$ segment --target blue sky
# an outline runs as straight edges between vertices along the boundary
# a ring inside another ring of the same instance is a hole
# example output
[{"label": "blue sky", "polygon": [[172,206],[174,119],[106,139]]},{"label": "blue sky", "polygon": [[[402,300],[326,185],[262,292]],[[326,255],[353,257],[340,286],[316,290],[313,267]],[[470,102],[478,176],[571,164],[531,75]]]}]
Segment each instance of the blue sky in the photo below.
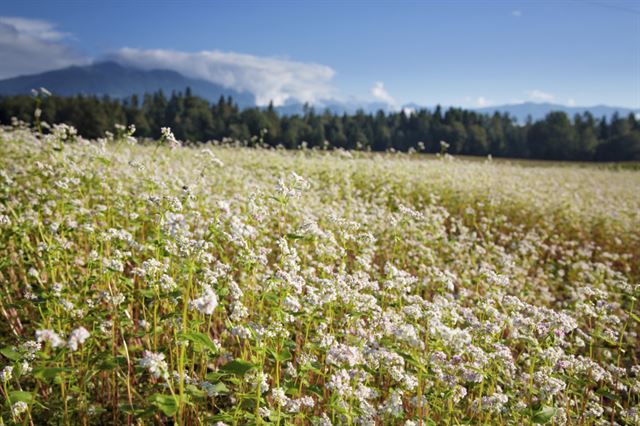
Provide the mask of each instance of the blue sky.
[{"label": "blue sky", "polygon": [[[438,103],[446,105],[478,106],[531,101],[587,106],[599,104],[640,108],[640,2],[616,0],[393,2],[372,1],[276,2],[179,2],[51,1],[39,2],[2,0],[0,19],[0,54],[16,61],[0,61],[0,76],[31,72],[72,63],[81,63],[106,57],[146,68],[166,66],[192,76],[210,79],[242,90],[257,91],[259,98],[318,100],[329,98],[368,100],[380,100],[399,105],[410,102],[430,106]],[[26,31],[29,37],[42,38],[25,43],[26,54],[19,52],[21,31]]]}]

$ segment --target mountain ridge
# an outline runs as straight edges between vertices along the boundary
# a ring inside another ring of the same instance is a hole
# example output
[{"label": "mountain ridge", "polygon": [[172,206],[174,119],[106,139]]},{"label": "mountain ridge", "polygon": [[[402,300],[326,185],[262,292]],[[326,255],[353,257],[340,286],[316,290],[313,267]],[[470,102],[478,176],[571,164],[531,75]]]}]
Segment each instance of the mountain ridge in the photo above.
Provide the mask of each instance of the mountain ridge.
[{"label": "mountain ridge", "polygon": [[503,112],[507,112],[521,123],[525,122],[530,115],[533,122],[542,119],[550,112],[560,111],[566,113],[570,118],[577,114],[582,114],[588,111],[595,117],[599,118],[604,116],[609,117],[613,116],[616,112],[620,115],[628,115],[629,113],[640,114],[640,109],[636,109],[604,105],[584,106],[568,106],[550,103],[522,102],[524,103],[509,104],[473,109],[476,111],[487,114],[491,114],[496,111]]},{"label": "mountain ridge", "polygon": [[[19,76],[0,80],[0,96],[11,95],[30,94],[32,88],[45,87],[56,95],[69,96],[80,94],[102,96],[107,95],[113,98],[125,98],[135,95],[141,96],[147,93],[154,93],[160,90],[167,94],[184,91],[188,86],[194,95],[199,96],[211,102],[217,102],[220,96],[230,96],[242,108],[257,106],[255,96],[247,92],[239,92],[230,88],[204,80],[187,77],[175,71],[164,69],[143,70],[138,68],[126,66],[114,61],[103,61],[83,66],[73,66],[37,74]],[[568,106],[550,103],[523,102],[515,104],[509,104],[475,108],[462,108],[485,114],[492,114],[497,111],[501,113],[508,113],[523,125],[530,116],[533,121],[541,120],[551,111],[563,111],[571,117],[588,111],[595,117],[611,117],[616,112],[621,115],[632,113],[640,115],[640,109],[600,105],[584,107],[580,106]],[[311,106],[319,113],[327,109],[336,114],[355,114],[359,109],[367,113],[375,113],[380,110],[387,112],[403,110],[412,111],[423,109],[433,110],[435,106],[422,106],[415,103],[407,103],[398,108],[379,101],[370,102],[353,100],[347,101],[328,99]],[[303,114],[306,104],[292,100],[274,109],[284,115]]]},{"label": "mountain ridge", "polygon": [[80,94],[102,96],[107,95],[113,98],[122,98],[156,92],[160,90],[168,94],[174,91],[183,91],[189,86],[193,94],[214,102],[218,100],[220,96],[230,96],[242,107],[250,106],[255,104],[255,96],[244,92],[240,92],[203,80],[188,78],[178,72],[164,69],[142,70],[131,67],[127,67],[112,61],[104,61],[85,66],[73,66],[37,74],[21,76],[0,80],[0,95],[14,95],[29,94],[33,88],[44,87],[56,95],[69,96]]}]

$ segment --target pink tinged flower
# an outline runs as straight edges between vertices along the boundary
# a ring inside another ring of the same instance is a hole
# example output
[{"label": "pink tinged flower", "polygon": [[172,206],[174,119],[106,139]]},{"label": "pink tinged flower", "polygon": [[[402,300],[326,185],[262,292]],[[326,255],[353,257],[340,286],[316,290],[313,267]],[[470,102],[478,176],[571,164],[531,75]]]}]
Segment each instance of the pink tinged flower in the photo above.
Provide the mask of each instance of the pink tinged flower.
[{"label": "pink tinged flower", "polygon": [[53,348],[57,348],[65,345],[64,340],[56,333],[52,330],[48,329],[44,329],[40,330],[37,330],[35,334],[37,342],[49,342]]},{"label": "pink tinged flower", "polygon": [[213,314],[214,311],[218,304],[218,300],[217,296],[213,290],[209,287],[205,287],[204,294],[203,292],[202,296],[190,302],[191,308],[195,309],[204,314],[209,315]]},{"label": "pink tinged flower", "polygon": [[73,351],[75,351],[78,349],[78,345],[82,344],[89,338],[90,334],[84,327],[79,327],[72,331],[67,343],[68,347]]}]

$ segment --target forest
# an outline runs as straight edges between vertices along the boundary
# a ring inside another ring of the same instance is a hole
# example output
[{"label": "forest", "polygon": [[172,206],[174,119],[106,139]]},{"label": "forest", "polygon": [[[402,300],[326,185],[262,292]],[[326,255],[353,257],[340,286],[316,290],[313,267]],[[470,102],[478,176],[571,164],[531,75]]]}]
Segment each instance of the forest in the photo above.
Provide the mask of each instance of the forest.
[{"label": "forest", "polygon": [[86,138],[101,138],[117,124],[135,125],[137,137],[159,139],[161,127],[171,127],[176,137],[184,141],[205,142],[227,138],[243,141],[248,145],[261,143],[274,147],[280,145],[288,149],[309,147],[354,149],[376,151],[405,151],[414,150],[432,153],[441,152],[440,140],[448,143],[448,154],[465,155],[579,161],[640,161],[640,121],[632,113],[628,116],[596,117],[588,113],[571,117],[563,112],[551,112],[542,120],[519,123],[507,114],[496,113],[488,115],[460,108],[423,109],[408,113],[403,111],[387,113],[381,110],[376,113],[335,114],[328,110],[319,111],[306,104],[303,114],[281,115],[273,106],[240,109],[230,97],[222,97],[215,104],[196,96],[188,88],[183,92],[175,92],[168,96],[161,92],[119,100],[106,97],[86,96],[62,97],[10,96],[0,97],[0,123],[9,124],[13,117],[28,123],[34,123],[36,109],[41,120],[48,123],[66,123],[74,126]]}]

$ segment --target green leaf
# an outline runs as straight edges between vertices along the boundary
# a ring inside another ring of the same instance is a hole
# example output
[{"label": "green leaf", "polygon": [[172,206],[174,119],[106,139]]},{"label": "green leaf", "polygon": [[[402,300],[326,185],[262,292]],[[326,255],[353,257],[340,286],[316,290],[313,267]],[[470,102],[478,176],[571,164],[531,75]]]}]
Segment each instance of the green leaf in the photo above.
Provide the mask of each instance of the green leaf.
[{"label": "green leaf", "polygon": [[173,417],[177,413],[179,406],[177,399],[171,395],[167,395],[156,393],[150,397],[150,401],[164,414],[169,417]]},{"label": "green leaf", "polygon": [[203,390],[194,385],[187,385],[186,388],[186,392],[190,395],[196,398],[205,398],[208,394]]},{"label": "green leaf", "polygon": [[628,312],[628,313],[631,317],[632,318],[636,321],[640,323],[640,317],[639,317],[633,313],[632,312]]},{"label": "green leaf", "polygon": [[144,407],[135,406],[131,407],[127,402],[126,404],[119,404],[119,410],[126,414],[133,415],[137,417],[147,416],[154,413],[150,408],[145,409]]},{"label": "green leaf", "polygon": [[67,372],[71,372],[72,370],[68,368],[54,367],[49,367],[47,368],[40,368],[34,369],[34,377],[41,379],[51,379],[55,378],[60,375]]},{"label": "green leaf", "polygon": [[285,348],[279,353],[276,352],[276,351],[269,349],[268,350],[270,354],[276,361],[283,362],[288,360],[292,358],[292,356],[290,352],[287,348]]},{"label": "green leaf", "polygon": [[142,289],[144,290],[140,290],[140,294],[144,297],[148,299],[153,299],[155,296],[156,298],[156,293],[154,290],[150,289]]},{"label": "green leaf", "polygon": [[407,362],[415,367],[424,373],[427,373],[427,370],[424,365],[411,354],[399,351],[396,351],[399,355],[403,357]]},{"label": "green leaf", "polygon": [[264,297],[264,299],[272,303],[277,304],[279,303],[279,298],[277,294],[271,293],[267,293]]},{"label": "green leaf", "polygon": [[13,392],[9,392],[10,399],[12,403],[18,402],[22,402],[29,403],[33,401],[33,394],[29,392],[23,391],[11,391]]},{"label": "green leaf", "polygon": [[533,413],[532,419],[533,423],[540,424],[544,424],[548,422],[551,418],[555,416],[557,412],[557,408],[547,406],[543,406],[538,410]]},{"label": "green leaf", "polygon": [[216,372],[211,372],[206,375],[206,379],[211,382],[216,382],[220,380],[221,378],[225,376],[225,374],[224,373]]},{"label": "green leaf", "polygon": [[110,165],[111,163],[111,161],[106,158],[102,157],[95,157],[96,160],[100,162],[101,162],[106,165]]},{"label": "green leaf", "polygon": [[254,365],[246,361],[240,359],[236,359],[224,365],[219,370],[236,375],[243,376],[249,371],[255,367]]},{"label": "green leaf", "polygon": [[234,421],[234,417],[232,415],[225,413],[221,413],[211,416],[210,416],[206,419],[210,422],[215,422],[219,421],[231,423]]},{"label": "green leaf", "polygon": [[213,384],[212,392],[216,395],[221,394],[225,394],[229,393],[229,390],[227,386],[223,382],[220,382]]},{"label": "green leaf", "polygon": [[17,352],[9,347],[5,347],[5,348],[0,349],[0,354],[1,354],[10,360],[15,361],[17,361],[21,359],[21,355]]},{"label": "green leaf", "polygon": [[126,366],[127,364],[126,358],[120,356],[114,357],[110,355],[102,362],[98,365],[98,369],[102,371],[106,371],[111,370],[115,368],[120,365],[121,366]]},{"label": "green leaf", "polygon": [[616,395],[612,393],[605,389],[601,388],[597,390],[596,391],[597,394],[605,397],[613,401],[621,399]]},{"label": "green leaf", "polygon": [[312,393],[320,397],[324,396],[323,395],[323,391],[321,387],[317,385],[314,384],[307,387],[307,391],[310,393]]},{"label": "green leaf", "polygon": [[181,337],[195,344],[200,347],[206,348],[212,353],[217,353],[218,351],[215,344],[209,336],[203,333],[195,332],[181,333]]}]

